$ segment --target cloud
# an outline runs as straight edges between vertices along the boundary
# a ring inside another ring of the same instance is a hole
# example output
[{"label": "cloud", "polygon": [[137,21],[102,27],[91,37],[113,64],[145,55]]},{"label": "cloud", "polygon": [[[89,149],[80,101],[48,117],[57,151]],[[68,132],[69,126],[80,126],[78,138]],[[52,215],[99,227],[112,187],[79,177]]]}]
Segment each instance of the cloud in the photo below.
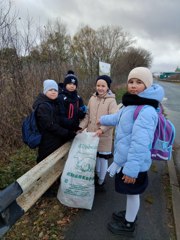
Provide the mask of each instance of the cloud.
[{"label": "cloud", "polygon": [[46,24],[48,20],[56,20],[57,18],[65,24],[69,33],[74,34],[78,29],[81,24],[85,25],[87,24],[93,28],[96,29],[102,26],[112,25],[117,26],[121,26],[124,30],[128,32],[137,39],[137,46],[140,46],[152,52],[153,59],[152,70],[155,71],[172,71],[179,65],[180,67],[180,51],[179,53],[180,45],[180,29],[179,31],[180,16],[179,12],[180,6],[180,0],[174,0],[173,1],[167,0],[160,1],[154,0],[149,1],[139,0],[91,0],[87,1],[81,0],[27,0],[16,0],[14,3],[19,12],[20,18],[25,20],[28,12],[30,17],[32,17],[36,23]]}]

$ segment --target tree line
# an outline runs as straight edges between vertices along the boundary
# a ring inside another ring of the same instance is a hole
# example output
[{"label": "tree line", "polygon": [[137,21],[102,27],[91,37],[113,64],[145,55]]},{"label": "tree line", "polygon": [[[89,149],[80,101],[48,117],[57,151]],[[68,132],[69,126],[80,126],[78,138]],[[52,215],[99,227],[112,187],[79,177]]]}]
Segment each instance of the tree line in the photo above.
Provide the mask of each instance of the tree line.
[{"label": "tree line", "polygon": [[0,103],[0,110],[1,114],[0,123],[0,146],[1,150],[0,157],[5,159],[12,150],[22,145],[21,136],[21,128],[22,120],[30,110],[34,99],[42,89],[42,84],[43,80],[50,78],[62,83],[67,70],[72,69],[76,74],[79,80],[78,92],[80,92],[86,103],[92,92],[94,91],[95,81],[98,75],[98,70],[99,61],[106,62],[111,64],[111,74],[114,88],[126,81],[128,72],[133,68],[137,66],[145,66],[150,67],[152,61],[152,57],[150,52],[143,48],[136,48],[134,38],[120,26],[103,26],[95,30],[91,26],[87,25],[81,26],[73,36],[68,33],[66,26],[62,21],[49,22],[44,26],[33,27],[32,19],[28,16],[25,23],[21,24],[21,20],[15,11],[11,1],[1,0],[0,3]]}]

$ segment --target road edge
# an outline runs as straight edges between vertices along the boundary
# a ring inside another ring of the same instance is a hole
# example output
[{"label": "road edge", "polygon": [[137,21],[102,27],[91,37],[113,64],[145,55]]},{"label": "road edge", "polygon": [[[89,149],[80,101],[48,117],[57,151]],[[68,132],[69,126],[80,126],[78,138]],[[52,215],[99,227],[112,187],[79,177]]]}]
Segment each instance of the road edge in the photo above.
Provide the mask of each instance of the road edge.
[{"label": "road edge", "polygon": [[180,190],[177,177],[175,168],[173,156],[172,158],[169,162],[168,160],[168,168],[170,180],[171,189],[172,193],[172,200],[173,212],[175,225],[176,237],[177,240],[180,240]]}]

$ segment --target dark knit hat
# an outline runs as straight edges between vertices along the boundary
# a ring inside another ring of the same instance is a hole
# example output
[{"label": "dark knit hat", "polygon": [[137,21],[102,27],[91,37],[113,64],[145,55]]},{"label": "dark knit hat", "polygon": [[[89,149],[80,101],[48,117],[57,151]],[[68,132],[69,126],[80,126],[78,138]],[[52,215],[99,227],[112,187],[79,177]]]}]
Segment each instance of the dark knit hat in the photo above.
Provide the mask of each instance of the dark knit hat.
[{"label": "dark knit hat", "polygon": [[112,82],[111,78],[107,75],[102,75],[98,77],[96,81],[96,82],[101,79],[102,80],[106,81],[107,84],[109,89],[110,89],[110,86]]},{"label": "dark knit hat", "polygon": [[76,85],[76,88],[78,84],[78,80],[76,76],[72,70],[69,70],[67,73],[66,77],[65,75],[64,84],[64,88],[67,84],[72,83],[75,85]]}]

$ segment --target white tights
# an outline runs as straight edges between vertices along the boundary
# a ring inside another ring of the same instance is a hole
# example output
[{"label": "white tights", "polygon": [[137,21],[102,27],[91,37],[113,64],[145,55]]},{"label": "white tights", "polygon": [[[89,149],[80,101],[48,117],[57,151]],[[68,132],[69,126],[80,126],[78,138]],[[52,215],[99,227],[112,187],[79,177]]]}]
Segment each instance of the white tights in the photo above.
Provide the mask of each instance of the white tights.
[{"label": "white tights", "polygon": [[128,222],[134,222],[136,217],[139,210],[140,204],[140,198],[139,194],[135,195],[127,195],[126,209],[126,213],[125,218]]},{"label": "white tights", "polygon": [[101,184],[104,182],[106,174],[108,167],[108,160],[105,160],[107,159],[97,157],[96,164],[96,171],[98,178],[99,178],[98,183]]}]

